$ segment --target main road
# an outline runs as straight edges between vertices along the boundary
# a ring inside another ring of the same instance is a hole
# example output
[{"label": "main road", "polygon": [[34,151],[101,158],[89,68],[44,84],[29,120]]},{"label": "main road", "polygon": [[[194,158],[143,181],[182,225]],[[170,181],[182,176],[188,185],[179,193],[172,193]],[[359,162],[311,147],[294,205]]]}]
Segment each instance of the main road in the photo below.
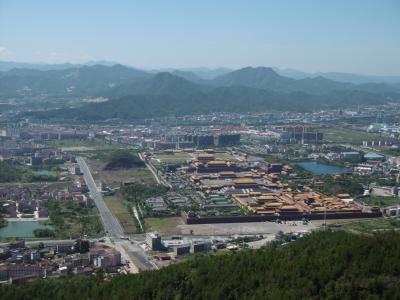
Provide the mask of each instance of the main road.
[{"label": "main road", "polygon": [[119,240],[124,234],[122,227],[117,219],[113,215],[105,203],[103,199],[102,195],[98,190],[94,180],[88,167],[85,161],[82,157],[77,157],[77,161],[80,167],[80,169],[83,174],[84,179],[89,190],[91,198],[93,199],[98,209],[106,234],[112,239]]},{"label": "main road", "polygon": [[90,193],[90,195],[98,209],[106,235],[114,242],[116,249],[120,251],[124,258],[128,260],[137,267],[138,270],[151,270],[156,268],[154,264],[149,261],[142,248],[134,241],[131,243],[124,238],[124,231],[118,220],[111,212],[105,203],[101,194],[98,190],[89,168],[82,157],[77,157],[77,162],[79,165],[85,181]]}]

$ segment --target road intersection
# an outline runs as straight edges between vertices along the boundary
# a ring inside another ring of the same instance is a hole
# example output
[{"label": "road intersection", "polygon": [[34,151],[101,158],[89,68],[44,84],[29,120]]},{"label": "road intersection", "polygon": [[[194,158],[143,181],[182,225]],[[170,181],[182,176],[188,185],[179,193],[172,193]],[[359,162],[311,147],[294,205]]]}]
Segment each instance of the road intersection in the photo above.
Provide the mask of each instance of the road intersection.
[{"label": "road intersection", "polygon": [[107,238],[114,244],[116,249],[121,252],[121,254],[125,260],[129,261],[129,263],[135,265],[137,270],[151,270],[155,269],[155,265],[149,261],[146,254],[136,241],[130,241],[126,240],[123,229],[118,220],[111,212],[104,201],[101,193],[98,189],[92,176],[89,168],[83,157],[77,157],[77,162],[79,165],[85,181],[90,193],[90,195],[98,209],[104,228]]}]

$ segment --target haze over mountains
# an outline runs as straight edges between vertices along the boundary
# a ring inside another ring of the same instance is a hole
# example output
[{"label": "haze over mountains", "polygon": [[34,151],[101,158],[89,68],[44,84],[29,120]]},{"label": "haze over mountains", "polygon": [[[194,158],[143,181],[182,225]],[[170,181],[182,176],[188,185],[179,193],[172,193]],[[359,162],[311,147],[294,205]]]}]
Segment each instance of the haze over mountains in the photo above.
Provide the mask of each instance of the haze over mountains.
[{"label": "haze over mountains", "polygon": [[[63,99],[56,102],[61,109],[34,113],[35,116],[42,118],[72,118],[85,120],[114,118],[131,119],[217,112],[233,112],[283,110],[305,111],[355,106],[362,104],[377,104],[400,100],[400,84],[382,83],[367,83],[357,84],[332,80],[322,76],[295,79],[281,75],[271,67],[248,67],[232,71],[217,69],[214,78],[209,71],[205,77],[204,69],[200,72],[185,70],[171,70],[167,72],[145,71],[117,64],[110,65],[76,65],[46,69],[16,68],[0,72],[0,96],[3,102],[11,101],[15,103],[33,102],[37,105],[41,100],[50,103],[56,99]],[[109,102],[82,104],[82,98],[108,98]],[[66,108],[72,104],[75,108]]]},{"label": "haze over mountains", "polygon": [[[374,82],[377,83],[400,83],[400,76],[369,75],[340,72],[318,72],[312,73],[294,69],[286,68],[277,68],[273,67],[273,70],[279,74],[279,75],[295,79],[311,78],[321,76],[332,80],[357,84]],[[60,70],[85,66],[92,66],[96,65],[111,66],[116,65],[119,63],[108,61],[101,60],[103,61],[92,61],[82,64],[63,63],[63,64],[30,63],[5,61],[0,61],[0,71],[4,72],[16,68],[21,68],[41,70]],[[205,68],[198,67],[196,68],[179,68],[157,69],[146,71],[150,73],[169,72],[177,75],[190,76],[194,75],[200,79],[210,80],[216,77],[233,71],[233,69],[225,68]]]}]

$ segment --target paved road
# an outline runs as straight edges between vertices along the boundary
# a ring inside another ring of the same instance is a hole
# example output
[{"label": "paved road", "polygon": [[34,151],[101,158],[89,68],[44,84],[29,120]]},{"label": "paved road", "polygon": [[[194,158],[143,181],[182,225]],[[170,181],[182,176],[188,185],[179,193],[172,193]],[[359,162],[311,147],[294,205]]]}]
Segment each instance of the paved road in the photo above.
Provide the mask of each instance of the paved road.
[{"label": "paved road", "polygon": [[104,201],[101,194],[98,190],[90,171],[86,163],[82,157],[78,157],[77,161],[83,174],[84,179],[89,189],[91,198],[93,199],[99,211],[100,216],[103,223],[104,228],[106,232],[107,236],[115,240],[119,240],[124,234],[123,230],[118,220],[114,217]]},{"label": "paved road", "polygon": [[144,251],[135,240],[131,242],[120,238],[124,235],[124,231],[117,218],[114,217],[104,201],[102,195],[98,190],[90,171],[90,170],[85,161],[82,157],[77,157],[77,161],[83,174],[86,183],[90,192],[91,197],[94,201],[98,209],[103,225],[107,235],[115,244],[117,249],[121,252],[126,251],[122,254],[125,259],[129,258],[131,263],[135,265],[140,270],[154,270],[156,266],[149,261]]},{"label": "paved road", "polygon": [[157,269],[156,265],[151,262],[148,258],[144,251],[135,240],[132,245],[132,243],[128,241],[120,241],[119,243],[126,252],[128,256],[129,256],[131,260],[139,270],[152,270]]}]

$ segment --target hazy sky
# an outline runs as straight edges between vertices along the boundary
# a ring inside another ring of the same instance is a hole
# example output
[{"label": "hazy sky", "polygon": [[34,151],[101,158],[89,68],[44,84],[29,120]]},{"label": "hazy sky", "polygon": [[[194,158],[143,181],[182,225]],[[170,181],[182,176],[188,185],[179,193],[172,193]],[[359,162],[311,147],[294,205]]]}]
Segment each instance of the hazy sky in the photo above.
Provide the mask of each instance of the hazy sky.
[{"label": "hazy sky", "polygon": [[110,60],[142,68],[187,67],[227,67],[234,68],[263,65],[284,68],[294,68],[307,71],[338,71],[393,75],[400,75],[400,0],[278,0],[274,1],[262,0],[230,1],[220,0],[117,0],[64,0],[0,0],[0,60],[59,63],[68,62],[78,63],[93,60]]}]

